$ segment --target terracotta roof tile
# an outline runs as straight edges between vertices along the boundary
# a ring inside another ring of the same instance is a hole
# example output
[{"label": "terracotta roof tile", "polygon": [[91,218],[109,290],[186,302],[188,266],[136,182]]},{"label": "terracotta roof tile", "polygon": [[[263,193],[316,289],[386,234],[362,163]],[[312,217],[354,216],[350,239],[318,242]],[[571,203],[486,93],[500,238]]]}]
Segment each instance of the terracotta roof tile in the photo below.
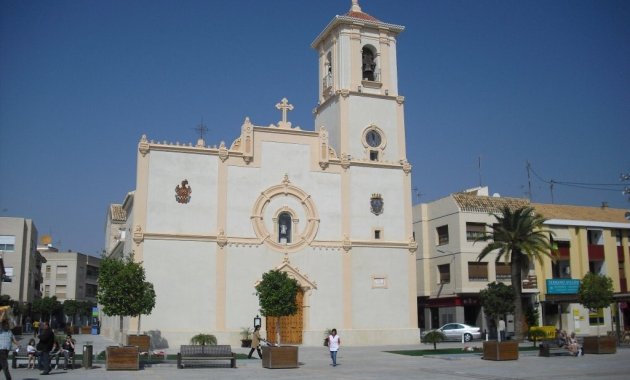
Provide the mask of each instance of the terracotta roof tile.
[{"label": "terracotta roof tile", "polygon": [[381,21],[372,16],[368,14],[363,12],[349,11],[346,15],[346,16],[359,19],[377,22]]},{"label": "terracotta roof tile", "polygon": [[586,221],[593,221],[619,223],[630,223],[624,216],[627,210],[621,209],[609,208],[567,205],[547,204],[534,204],[532,205],[538,213],[542,215],[547,219],[581,220]]},{"label": "terracotta roof tile", "polygon": [[530,204],[527,199],[502,197],[479,196],[474,194],[466,193],[455,193],[451,195],[458,205],[461,211],[468,212],[474,212],[495,213],[505,206],[515,209],[526,206]]}]

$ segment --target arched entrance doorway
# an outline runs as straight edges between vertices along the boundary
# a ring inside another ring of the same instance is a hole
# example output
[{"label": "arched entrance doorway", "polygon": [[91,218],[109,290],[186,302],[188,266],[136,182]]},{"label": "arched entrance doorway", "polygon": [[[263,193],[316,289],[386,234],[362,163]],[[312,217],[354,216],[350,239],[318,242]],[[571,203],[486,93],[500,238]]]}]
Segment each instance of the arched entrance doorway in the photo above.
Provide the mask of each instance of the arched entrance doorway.
[{"label": "arched entrance doorway", "polygon": [[[280,317],[280,339],[282,344],[302,344],[303,319],[304,291],[300,289],[296,296],[297,311],[295,315]],[[276,343],[276,323],[277,317],[267,317],[266,322],[267,340],[271,343]]]}]

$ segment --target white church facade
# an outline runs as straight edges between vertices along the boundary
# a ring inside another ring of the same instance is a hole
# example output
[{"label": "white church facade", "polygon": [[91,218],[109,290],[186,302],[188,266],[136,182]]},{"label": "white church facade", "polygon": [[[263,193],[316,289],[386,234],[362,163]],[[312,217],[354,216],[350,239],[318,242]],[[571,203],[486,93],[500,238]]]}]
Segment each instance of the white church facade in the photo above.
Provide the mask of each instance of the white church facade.
[{"label": "white church facade", "polygon": [[[282,343],[320,346],[326,329],[337,328],[346,345],[414,344],[419,342],[416,293],[416,244],[412,234],[411,167],[406,158],[404,115],[404,98],[398,94],[396,59],[396,38],[404,27],[385,23],[363,12],[356,0],[347,14],[335,17],[311,45],[319,55],[319,86],[314,131],[293,127],[290,118],[291,104],[284,98],[277,105],[281,120],[275,124],[260,126],[245,118],[238,138],[229,145],[210,146],[201,138],[194,144],[185,145],[154,142],[144,135],[138,144],[136,189],[120,204],[109,207],[106,237],[107,254],[118,256],[134,253],[134,259],[143,263],[148,281],[153,283],[157,297],[154,312],[141,318],[141,330],[164,339],[171,348],[188,343],[191,337],[202,332],[215,335],[220,344],[240,345],[242,327],[251,326],[260,309],[254,288],[265,272],[276,269],[286,272],[300,283],[299,312],[282,320]],[[118,319],[102,316],[102,333],[117,340]],[[138,319],[125,319],[125,333],[136,333]],[[271,338],[273,326],[262,317],[262,335]]]}]

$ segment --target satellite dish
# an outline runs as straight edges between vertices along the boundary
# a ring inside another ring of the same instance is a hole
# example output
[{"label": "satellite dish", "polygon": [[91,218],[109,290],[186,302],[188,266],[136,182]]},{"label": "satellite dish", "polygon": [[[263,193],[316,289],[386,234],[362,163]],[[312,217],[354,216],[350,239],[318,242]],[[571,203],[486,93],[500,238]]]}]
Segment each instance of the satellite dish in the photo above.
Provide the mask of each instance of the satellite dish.
[{"label": "satellite dish", "polygon": [[624,216],[625,216],[625,219],[630,220],[630,211],[628,212],[626,212]]}]

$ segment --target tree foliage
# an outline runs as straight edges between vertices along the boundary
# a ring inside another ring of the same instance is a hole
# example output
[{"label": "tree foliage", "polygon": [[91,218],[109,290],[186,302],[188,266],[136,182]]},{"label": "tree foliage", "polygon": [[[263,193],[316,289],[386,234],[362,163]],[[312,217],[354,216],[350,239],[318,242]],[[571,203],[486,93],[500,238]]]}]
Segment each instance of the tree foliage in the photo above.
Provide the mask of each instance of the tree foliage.
[{"label": "tree foliage", "polygon": [[299,285],[297,280],[291,278],[284,272],[273,270],[264,274],[261,282],[256,287],[256,294],[259,298],[260,310],[263,316],[269,316],[278,317],[287,316],[295,314],[297,310],[296,297],[299,290]]},{"label": "tree foliage", "polygon": [[79,307],[78,301],[74,300],[65,300],[63,303],[63,308],[64,312],[70,319],[70,325],[73,326],[74,324],[75,317],[78,313]]},{"label": "tree foliage", "polygon": [[507,205],[502,207],[499,213],[493,213],[498,223],[486,225],[492,230],[477,240],[490,241],[478,255],[479,262],[491,253],[496,253],[496,262],[504,261],[511,264],[511,281],[513,288],[515,305],[514,309],[515,327],[515,338],[520,341],[523,337],[522,324],[523,317],[522,294],[522,273],[529,269],[530,263],[535,260],[542,264],[543,257],[549,257],[555,261],[554,250],[549,238],[554,233],[544,227],[545,218],[535,212],[531,206],[524,206],[513,210]]},{"label": "tree foliage", "polygon": [[133,255],[124,259],[106,258],[101,261],[98,280],[98,291],[97,298],[102,307],[103,312],[108,315],[120,317],[120,331],[122,340],[122,327],[123,317],[134,316],[138,316],[142,314],[150,314],[155,304],[155,294],[152,284],[145,281],[145,272],[141,264],[133,261]]},{"label": "tree foliage", "polygon": [[578,299],[581,304],[587,308],[592,309],[597,309],[609,307],[613,300],[614,289],[612,279],[605,275],[588,272],[582,280],[578,292]]},{"label": "tree foliage", "polygon": [[438,330],[432,330],[428,332],[427,332],[423,338],[424,342],[427,343],[432,343],[434,347],[434,350],[437,350],[437,343],[439,343],[447,339],[445,335],[442,331]]},{"label": "tree foliage", "polygon": [[500,282],[491,282],[486,289],[481,290],[479,294],[481,303],[484,309],[484,313],[496,321],[505,315],[514,311],[515,307],[515,303],[514,301],[515,297],[512,285],[506,285]]},{"label": "tree foliage", "polygon": [[52,315],[56,313],[62,309],[62,304],[58,301],[56,296],[51,297],[46,297],[33,301],[32,310],[37,313],[40,313],[43,319],[50,321]]}]

